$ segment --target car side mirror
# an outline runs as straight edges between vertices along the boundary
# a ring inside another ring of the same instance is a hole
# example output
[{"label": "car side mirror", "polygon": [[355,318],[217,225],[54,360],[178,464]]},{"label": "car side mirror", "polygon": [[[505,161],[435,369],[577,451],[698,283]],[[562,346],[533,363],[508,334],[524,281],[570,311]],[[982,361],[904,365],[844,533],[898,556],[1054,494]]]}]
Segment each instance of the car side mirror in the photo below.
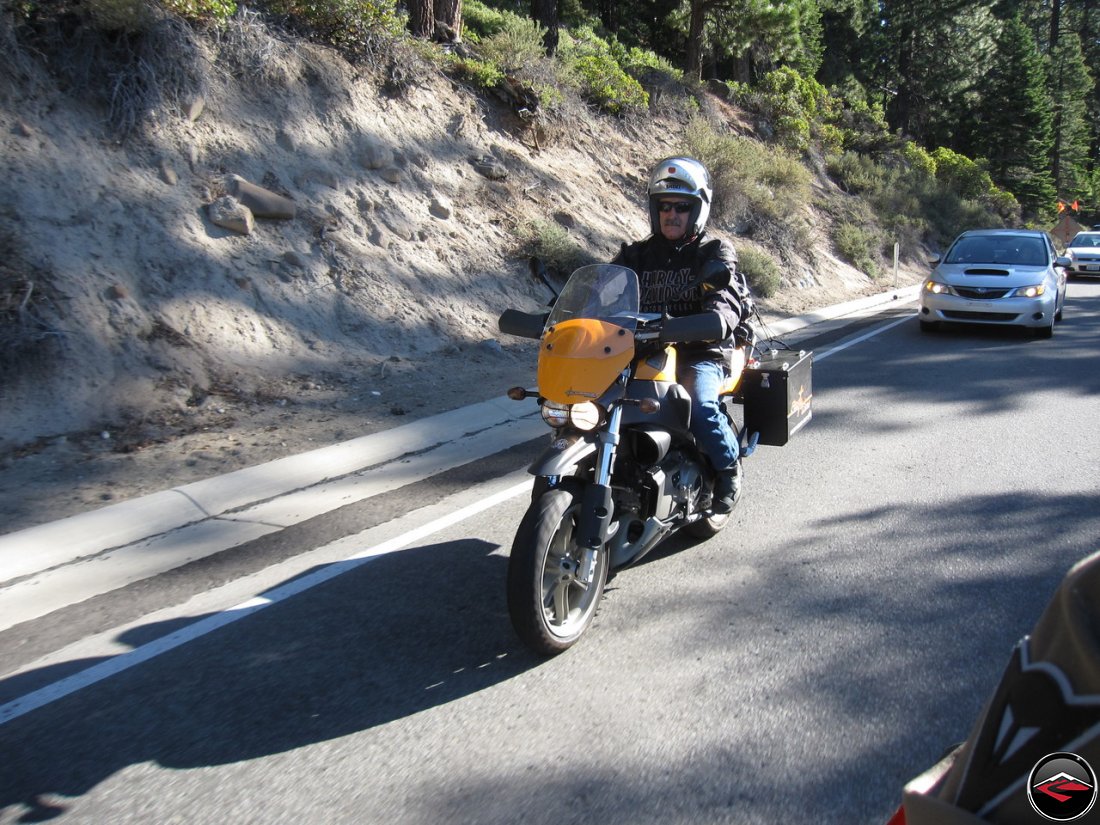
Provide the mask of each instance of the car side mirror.
[{"label": "car side mirror", "polygon": [[937,267],[942,260],[941,256],[936,258],[929,261],[929,267]]},{"label": "car side mirror", "polygon": [[1055,259],[1054,265],[1058,267],[1069,268],[1072,264],[1071,260],[1065,256],[1060,256]]}]

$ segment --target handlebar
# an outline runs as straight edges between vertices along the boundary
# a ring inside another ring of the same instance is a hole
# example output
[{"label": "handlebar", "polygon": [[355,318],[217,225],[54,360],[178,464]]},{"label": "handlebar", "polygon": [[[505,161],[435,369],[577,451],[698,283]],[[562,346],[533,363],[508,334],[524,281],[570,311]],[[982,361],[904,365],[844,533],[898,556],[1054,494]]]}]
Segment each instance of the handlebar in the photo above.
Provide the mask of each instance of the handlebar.
[{"label": "handlebar", "polygon": [[660,330],[659,339],[662,343],[681,343],[724,340],[727,336],[726,324],[718,314],[710,312],[702,313],[678,317],[666,318]]},{"label": "handlebar", "polygon": [[498,327],[501,332],[517,336],[536,340],[541,337],[549,313],[527,313],[513,309],[506,309],[500,316],[498,320]]}]

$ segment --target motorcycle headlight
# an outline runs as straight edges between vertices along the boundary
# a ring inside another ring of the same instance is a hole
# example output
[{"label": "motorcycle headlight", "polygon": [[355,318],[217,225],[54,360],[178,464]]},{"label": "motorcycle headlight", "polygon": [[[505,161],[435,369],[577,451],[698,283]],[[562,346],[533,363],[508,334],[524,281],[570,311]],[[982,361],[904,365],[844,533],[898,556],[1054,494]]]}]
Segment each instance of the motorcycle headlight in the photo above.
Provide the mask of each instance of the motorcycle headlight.
[{"label": "motorcycle headlight", "polygon": [[571,406],[569,411],[570,423],[577,429],[583,431],[589,431],[594,429],[599,426],[601,418],[600,408],[594,402],[583,402]]},{"label": "motorcycle headlight", "polygon": [[541,415],[544,421],[552,427],[558,428],[569,425],[580,431],[590,431],[599,426],[601,419],[600,409],[594,402],[585,402],[569,405],[546,401],[541,408]]},{"label": "motorcycle headlight", "polygon": [[1011,294],[1012,297],[1018,297],[1033,298],[1041,296],[1045,293],[1045,284],[1039,284],[1030,286],[1020,287],[1014,290]]}]

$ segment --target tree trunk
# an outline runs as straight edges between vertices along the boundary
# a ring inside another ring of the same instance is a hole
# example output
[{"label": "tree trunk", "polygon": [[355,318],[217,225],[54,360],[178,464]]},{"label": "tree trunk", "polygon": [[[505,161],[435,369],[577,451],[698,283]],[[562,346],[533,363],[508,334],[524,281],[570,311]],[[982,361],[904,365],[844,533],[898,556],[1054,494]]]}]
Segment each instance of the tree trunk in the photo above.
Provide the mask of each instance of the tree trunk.
[{"label": "tree trunk", "polygon": [[544,46],[548,55],[553,56],[557,48],[559,37],[558,20],[559,12],[558,8],[559,4],[558,0],[532,0],[532,16],[537,23],[545,28]]},{"label": "tree trunk", "polygon": [[434,34],[434,17],[432,0],[409,0],[408,4],[409,18],[409,29],[413,36],[428,39]]},{"label": "tree trunk", "polygon": [[1050,27],[1050,31],[1049,54],[1053,54],[1057,47],[1060,30],[1060,22],[1061,0],[1052,0],[1051,4]]},{"label": "tree trunk", "polygon": [[688,38],[686,48],[685,60],[683,70],[688,77],[695,80],[701,80],[703,35],[706,11],[706,5],[704,0],[691,0]]},{"label": "tree trunk", "polygon": [[462,13],[461,0],[434,0],[433,5],[435,20],[435,26],[442,29],[447,41],[454,42],[461,40]]},{"label": "tree trunk", "polygon": [[617,33],[619,26],[619,19],[617,11],[617,4],[612,0],[600,0],[599,4],[599,16],[602,24],[610,33]]}]

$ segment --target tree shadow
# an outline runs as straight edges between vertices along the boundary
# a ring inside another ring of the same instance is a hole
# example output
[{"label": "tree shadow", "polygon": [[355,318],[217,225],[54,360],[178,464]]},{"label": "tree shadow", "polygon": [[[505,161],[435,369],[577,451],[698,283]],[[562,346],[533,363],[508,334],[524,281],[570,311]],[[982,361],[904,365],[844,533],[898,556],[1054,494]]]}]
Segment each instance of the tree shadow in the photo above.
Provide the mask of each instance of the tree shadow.
[{"label": "tree shadow", "polygon": [[[495,554],[496,546],[478,539],[419,547],[377,558],[314,588],[307,598],[290,598],[168,652],[123,675],[109,678],[8,723],[3,730],[5,758],[0,765],[0,807],[26,806],[19,822],[41,821],[59,814],[46,799],[52,795],[78,797],[124,767],[150,761],[172,769],[220,765],[279,753],[385,724],[478,692],[512,678],[540,662],[514,638],[504,602],[504,556]],[[119,640],[137,647],[181,628],[175,621],[140,627]],[[70,673],[72,666],[62,666],[57,675]]]}]

